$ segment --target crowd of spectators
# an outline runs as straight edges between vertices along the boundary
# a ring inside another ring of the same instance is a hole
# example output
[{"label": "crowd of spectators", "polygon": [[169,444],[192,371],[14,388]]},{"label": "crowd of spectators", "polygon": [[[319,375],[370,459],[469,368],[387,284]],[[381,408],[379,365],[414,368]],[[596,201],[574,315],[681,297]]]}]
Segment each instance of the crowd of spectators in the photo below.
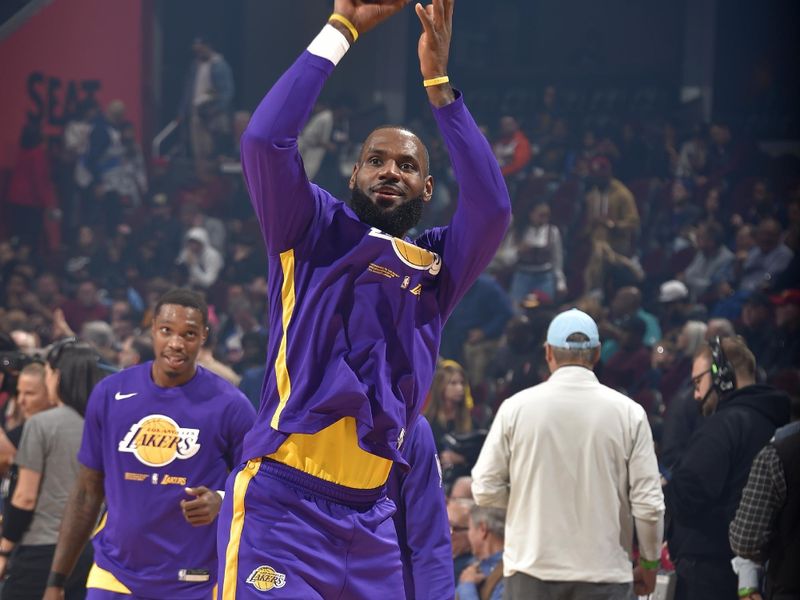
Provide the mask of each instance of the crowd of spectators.
[{"label": "crowd of spectators", "polygon": [[[630,396],[646,409],[656,441],[661,469],[668,474],[700,419],[692,398],[691,359],[706,339],[741,334],[757,358],[757,380],[783,388],[800,402],[800,277],[797,270],[800,239],[800,172],[784,159],[770,158],[721,119],[678,131],[664,115],[646,122],[623,118],[603,130],[582,126],[599,121],[591,114],[581,121],[560,114],[557,88],[547,85],[535,114],[497,114],[485,129],[512,194],[513,223],[495,259],[454,311],[444,331],[440,365],[425,413],[434,431],[448,484],[468,472],[498,406],[511,395],[549,377],[541,346],[548,323],[562,307],[579,307],[598,322],[603,346],[597,373],[601,382]],[[225,142],[204,144],[199,166],[177,154],[147,166],[122,103],[114,100],[103,108],[87,104],[65,128],[63,142],[47,149],[35,122],[22,132],[18,162],[2,195],[0,245],[0,401],[7,431],[26,417],[12,382],[30,355],[70,335],[94,346],[109,367],[123,368],[152,358],[148,329],[155,300],[171,287],[187,286],[204,292],[211,308],[211,334],[199,362],[242,388],[256,406],[265,369],[267,307],[265,250],[238,173],[234,149],[247,113],[240,113],[214,135],[231,135]],[[347,189],[345,164],[360,140],[348,138],[350,111],[321,106],[313,130],[303,138],[318,177],[339,180],[328,188]],[[441,142],[424,119],[417,128],[428,145],[437,188],[422,227],[443,222],[452,211],[458,194]],[[501,516],[470,511],[469,499],[456,498],[450,508],[455,553],[468,551],[468,541],[456,552],[457,532],[473,527],[490,534],[481,558],[496,555]],[[200,144],[200,103],[187,101],[186,116],[195,152]],[[220,59],[199,39],[195,51]]]}]

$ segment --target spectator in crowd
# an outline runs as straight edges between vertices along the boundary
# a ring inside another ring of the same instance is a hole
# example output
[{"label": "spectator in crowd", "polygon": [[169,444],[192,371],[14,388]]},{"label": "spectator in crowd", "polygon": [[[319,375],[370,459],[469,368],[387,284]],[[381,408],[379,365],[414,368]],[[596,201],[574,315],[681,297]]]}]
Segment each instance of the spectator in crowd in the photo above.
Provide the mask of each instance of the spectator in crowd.
[{"label": "spectator in crowd", "polygon": [[733,324],[729,319],[716,317],[708,320],[706,324],[705,341],[708,342],[716,338],[733,337],[737,334]]},{"label": "spectator in crowd", "polygon": [[671,525],[667,533],[670,555],[675,563],[678,577],[676,600],[724,599],[736,597],[737,581],[729,563],[733,557],[728,539],[728,526],[733,518],[754,457],[772,436],[776,428],[789,421],[789,397],[784,393],[755,382],[756,366],[754,357],[741,338],[714,339],[695,356],[692,368],[693,395],[706,419],[689,441],[686,450],[673,471],[666,489],[666,495]]},{"label": "spectator in crowd", "polygon": [[474,500],[472,494],[471,488],[472,484],[472,478],[466,475],[457,478],[453,483],[448,496],[448,501],[465,500]]},{"label": "spectator in crowd", "polygon": [[446,507],[450,530],[454,575],[454,581],[458,581],[462,572],[473,562],[474,558],[471,552],[471,547],[468,534],[469,528],[469,515],[474,503],[471,499],[450,500]]},{"label": "spectator in crowd", "polygon": [[585,278],[585,290],[603,289],[606,278],[610,276],[617,280],[629,280],[642,277],[641,267],[630,258],[634,256],[634,242],[639,230],[640,220],[634,197],[628,188],[620,181],[614,178],[610,160],[604,156],[596,156],[590,163],[591,174],[589,191],[586,196],[586,205],[584,233],[592,243],[591,257],[586,267]]},{"label": "spectator in crowd", "polygon": [[508,180],[514,181],[519,178],[530,161],[532,156],[531,143],[521,128],[517,119],[511,115],[503,115],[500,119],[499,135],[493,145],[493,150],[504,177]]},{"label": "spectator in crowd", "polygon": [[755,292],[744,302],[738,332],[744,339],[748,347],[753,353],[759,366],[763,367],[770,364],[771,359],[770,350],[777,333],[774,321],[773,303],[767,295],[761,292]]},{"label": "spectator in crowd", "polygon": [[683,278],[694,298],[706,302],[712,302],[717,299],[713,297],[708,298],[707,294],[717,288],[718,284],[730,278],[735,258],[733,252],[724,245],[722,227],[716,223],[700,223],[695,232],[697,251],[692,261],[684,272]]},{"label": "spectator in crowd", "polygon": [[298,146],[308,179],[314,181],[319,171],[326,153],[334,148],[331,138],[334,122],[334,112],[332,107],[325,102],[318,101],[313,114],[298,138]]},{"label": "spectator in crowd", "polygon": [[178,116],[179,120],[187,122],[191,149],[199,175],[207,175],[211,162],[222,153],[226,152],[231,144],[231,122],[232,104],[235,91],[232,70],[222,55],[216,51],[208,39],[203,36],[196,36],[192,44],[194,59],[186,79],[183,96]]},{"label": "spectator in crowd", "polygon": [[205,290],[214,285],[224,265],[224,260],[219,251],[210,244],[208,232],[200,227],[194,227],[185,234],[183,248],[176,261],[177,265],[184,265],[188,268],[189,274],[188,282],[191,287]]},{"label": "spectator in crowd", "polygon": [[602,338],[601,360],[604,364],[615,354],[619,346],[619,342],[623,334],[619,326],[622,322],[635,317],[643,321],[645,329],[642,340],[645,347],[652,347],[661,336],[661,329],[657,318],[642,307],[642,295],[640,289],[635,286],[624,286],[617,290],[611,301],[607,316],[600,319],[598,326]]},{"label": "spectator in crowd", "polygon": [[104,321],[86,321],[81,328],[79,339],[92,347],[99,355],[104,363],[108,365],[113,365],[117,363],[117,350],[115,347],[114,335],[110,324]]},{"label": "spectator in crowd", "polygon": [[544,200],[534,200],[523,214],[525,218],[518,223],[514,223],[512,231],[500,252],[508,255],[506,261],[514,266],[510,289],[512,303],[518,308],[525,297],[532,292],[541,291],[553,300],[567,293],[566,278],[564,272],[564,253],[562,239],[558,227],[550,223],[550,207]]},{"label": "spectator in crowd", "polygon": [[708,180],[708,147],[709,143],[707,127],[700,125],[696,125],[693,129],[689,138],[681,145],[678,162],[676,166],[675,176],[679,178],[690,179],[696,186],[705,186]]},{"label": "spectator in crowd", "polygon": [[0,470],[4,475],[3,483],[0,489],[2,496],[3,519],[7,521],[7,510],[16,485],[18,470],[17,465],[13,463],[16,452],[19,447],[25,421],[42,411],[52,408],[56,405],[55,400],[50,398],[45,379],[45,368],[40,362],[34,362],[23,367],[17,378],[16,385],[16,394],[13,400],[15,407],[18,409],[23,422],[5,430],[0,429]]},{"label": "spectator in crowd", "polygon": [[[200,294],[178,288],[162,296],[156,305],[152,327],[154,362],[132,367],[109,376],[93,390],[87,409],[86,425],[78,454],[79,467],[68,506],[65,511],[45,598],[58,598],[82,546],[88,541],[104,501],[108,509],[103,526],[94,537],[95,561],[86,587],[139,597],[208,597],[216,582],[216,527],[211,527],[222,503],[219,491],[228,473],[240,461],[243,436],[253,424],[255,413],[248,400],[232,386],[196,364],[199,351],[207,336],[208,309]],[[188,555],[193,556],[193,578],[179,575]],[[146,545],[136,541],[144,537],[153,541]],[[163,446],[164,437],[173,441]]]},{"label": "spectator in crowd", "polygon": [[86,219],[90,224],[104,226],[107,231],[115,229],[122,219],[122,197],[128,188],[124,186],[120,187],[121,177],[126,150],[122,138],[122,129],[126,121],[126,107],[121,100],[116,99],[108,102],[104,113],[98,113],[91,127],[87,154],[82,159],[88,174],[84,182],[86,190],[84,208]]},{"label": "spectator in crowd", "polygon": [[543,372],[546,368],[541,341],[544,337],[544,332],[552,317],[550,310],[538,307],[531,310],[532,315],[525,314],[514,317],[508,322],[503,340],[488,371],[495,388],[495,405],[506,398],[518,392],[541,382],[547,376]]},{"label": "spectator in crowd", "polygon": [[726,120],[717,119],[711,123],[709,132],[710,143],[708,148],[707,159],[709,178],[712,184],[719,185],[730,188],[733,182],[732,178],[740,176],[740,170],[743,166],[744,158],[743,146],[734,140],[731,126]]},{"label": "spectator in crowd", "polygon": [[[634,316],[622,321],[619,325],[621,336],[619,342],[619,349],[604,365],[600,381],[607,386],[633,398],[645,388],[647,380],[647,375],[651,360],[650,350],[643,343],[646,326],[643,320]],[[649,412],[652,407],[643,406]]]},{"label": "spectator in crowd", "polygon": [[[68,341],[54,346],[48,354],[46,368],[48,396],[56,401],[56,407],[33,415],[26,423],[15,461],[19,471],[16,486],[7,511],[7,519],[3,524],[3,536],[0,540],[0,572],[8,572],[0,597],[6,600],[17,598],[39,598],[44,594],[48,575],[56,547],[59,526],[72,485],[78,474],[77,453],[83,428],[86,404],[91,391],[104,375],[99,368],[97,355],[90,347]],[[71,577],[62,582],[67,598],[81,598],[92,555],[83,550],[85,544],[79,544],[74,557],[77,564]]]},{"label": "spectator in crowd", "polygon": [[[548,381],[516,395],[502,403],[473,472],[473,492],[477,505],[508,509],[504,557],[506,598],[601,596],[607,598],[629,599],[632,589],[639,595],[653,592],[661,549],[664,505],[651,431],[644,410],[630,399],[600,384],[592,371],[599,358],[600,336],[593,318],[574,308],[553,318],[547,333],[546,358],[552,374]],[[630,560],[634,523],[640,551],[639,565],[632,572]]]},{"label": "spectator in crowd", "polygon": [[33,251],[38,252],[42,249],[41,243],[45,224],[45,218],[53,219],[58,217],[58,200],[52,182],[47,152],[39,121],[33,121],[26,124],[20,136],[19,151],[7,192],[11,230],[19,238],[21,243],[28,245]]},{"label": "spectator in crowd", "polygon": [[[471,414],[474,403],[466,373],[461,365],[451,360],[441,360],[437,366],[424,410],[424,414],[431,426],[437,448],[441,453],[443,446],[443,438],[446,433],[466,433],[472,431],[473,425]],[[449,461],[463,461],[463,457],[454,457],[450,456]]]},{"label": "spectator in crowd", "polygon": [[387,484],[387,495],[398,507],[392,517],[397,531],[401,557],[403,564],[403,576],[406,600],[418,598],[452,598],[454,591],[453,562],[447,511],[445,501],[441,471],[432,431],[426,419],[419,414],[402,449],[403,456],[410,467],[406,471],[397,464],[393,465]]},{"label": "spectator in crowd", "polygon": [[469,540],[472,554],[476,560],[462,571],[456,591],[456,600],[502,600],[504,591],[502,555],[503,556],[505,528],[505,511],[501,509],[473,506],[470,511],[467,535]]},{"label": "spectator in crowd", "polygon": [[154,354],[152,348],[152,340],[142,335],[131,335],[123,341],[119,354],[119,366],[124,369],[136,365],[145,363],[154,359]]},{"label": "spectator in crowd", "polygon": [[109,315],[108,307],[100,301],[97,284],[92,280],[88,279],[78,284],[74,299],[67,300],[61,307],[68,325],[72,331],[80,331],[85,323],[91,321],[105,321]]},{"label": "spectator in crowd", "polygon": [[780,294],[772,297],[772,301],[775,307],[775,323],[777,327],[775,336],[773,337],[766,365],[767,372],[771,375],[785,368],[793,368],[800,364],[800,289],[785,290]]},{"label": "spectator in crowd", "polygon": [[[780,440],[774,440],[760,451],[754,459],[736,514],[729,527],[729,540],[733,551],[738,556],[767,565],[764,597],[768,600],[787,599],[800,596],[800,541],[798,529],[800,520],[800,430]],[[758,591],[758,585],[744,588],[740,586],[738,593],[740,598],[752,598]]]},{"label": "spectator in crowd", "polygon": [[676,348],[677,356],[675,365],[662,379],[663,400],[666,406],[666,412],[660,457],[662,464],[669,470],[676,464],[685,451],[689,439],[702,420],[694,395],[694,387],[691,381],[691,373],[694,357],[704,344],[707,327],[706,323],[699,321],[687,321],[676,340]]},{"label": "spectator in crowd", "polygon": [[[456,307],[448,320],[443,331],[440,352],[441,356],[464,364],[470,379],[479,382],[483,380],[486,368],[497,347],[506,324],[513,313],[508,294],[491,275],[484,273],[479,276]],[[487,314],[486,308],[490,306],[492,310]]]},{"label": "spectator in crowd", "polygon": [[680,330],[689,319],[689,316],[692,309],[692,305],[688,288],[683,282],[676,280],[671,280],[660,284],[658,296],[660,325],[663,332],[668,335]]},{"label": "spectator in crowd", "polygon": [[738,289],[747,292],[752,292],[757,290],[768,291],[772,289],[773,281],[788,265],[794,253],[782,241],[782,228],[780,223],[772,218],[766,218],[758,224],[756,232],[756,246],[751,249],[741,266],[741,270]]}]

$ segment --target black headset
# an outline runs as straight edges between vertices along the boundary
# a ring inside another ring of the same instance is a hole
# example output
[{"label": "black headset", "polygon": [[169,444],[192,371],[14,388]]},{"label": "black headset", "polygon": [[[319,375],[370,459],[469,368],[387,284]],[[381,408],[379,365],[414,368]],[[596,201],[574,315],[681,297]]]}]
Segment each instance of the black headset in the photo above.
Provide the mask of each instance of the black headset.
[{"label": "black headset", "polygon": [[711,371],[713,388],[722,394],[732,391],[736,388],[736,379],[735,372],[732,366],[725,356],[719,336],[709,341],[709,345],[711,353]]}]

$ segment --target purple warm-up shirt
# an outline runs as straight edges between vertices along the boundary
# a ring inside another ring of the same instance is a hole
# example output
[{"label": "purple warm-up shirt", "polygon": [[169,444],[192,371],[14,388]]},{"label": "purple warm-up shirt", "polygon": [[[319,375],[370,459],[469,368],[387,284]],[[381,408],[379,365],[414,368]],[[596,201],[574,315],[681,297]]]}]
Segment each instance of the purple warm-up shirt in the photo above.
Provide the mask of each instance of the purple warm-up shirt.
[{"label": "purple warm-up shirt", "polygon": [[244,176],[267,248],[269,268],[270,335],[267,374],[256,424],[245,438],[243,460],[273,454],[291,433],[315,433],[347,416],[356,419],[360,447],[375,455],[403,463],[399,450],[407,427],[418,413],[435,369],[442,326],[453,308],[494,255],[510,220],[510,204],[505,184],[490,147],[467,110],[460,93],[454,102],[433,111],[448,149],[460,190],[458,207],[448,227],[429,229],[413,242],[393,238],[360,221],[349,207],[307,179],[297,144],[298,135],[308,119],[321,88],[335,66],[330,61],[305,51],[274,85],[255,112],[241,142]]}]

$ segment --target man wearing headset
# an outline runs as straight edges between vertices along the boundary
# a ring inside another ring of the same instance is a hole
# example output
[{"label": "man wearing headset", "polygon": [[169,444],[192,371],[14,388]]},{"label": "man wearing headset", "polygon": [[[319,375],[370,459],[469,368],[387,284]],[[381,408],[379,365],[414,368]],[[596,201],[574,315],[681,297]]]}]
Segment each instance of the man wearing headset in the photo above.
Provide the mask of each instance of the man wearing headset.
[{"label": "man wearing headset", "polygon": [[694,396],[705,419],[690,439],[684,455],[676,466],[666,489],[666,497],[668,516],[667,537],[671,557],[675,561],[678,580],[675,600],[719,600],[737,598],[737,579],[731,567],[732,552],[728,540],[728,525],[734,516],[754,457],[768,443],[776,428],[788,423],[790,399],[786,394],[768,386],[755,383],[756,365],[754,356],[741,337],[714,338],[698,352],[693,361],[692,374]]}]

